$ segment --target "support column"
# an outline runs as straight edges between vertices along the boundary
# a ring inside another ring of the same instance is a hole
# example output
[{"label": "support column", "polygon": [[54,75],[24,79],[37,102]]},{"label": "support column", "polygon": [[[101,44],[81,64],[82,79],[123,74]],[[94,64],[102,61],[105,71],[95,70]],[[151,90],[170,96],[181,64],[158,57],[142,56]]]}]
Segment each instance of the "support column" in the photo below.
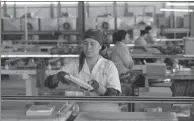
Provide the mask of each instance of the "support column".
[{"label": "support column", "polygon": [[16,18],[17,15],[16,10],[16,2],[14,2],[14,13],[13,17]]},{"label": "support column", "polygon": [[86,13],[87,16],[85,17],[89,18],[90,17],[89,8],[89,3],[88,2],[84,4],[86,4],[86,12],[87,14]]},{"label": "support column", "polygon": [[50,5],[50,17],[53,18],[54,18],[54,7],[52,2]]},{"label": "support column", "polygon": [[[191,32],[190,36],[193,37],[194,37],[194,12],[192,12],[188,13],[190,14],[190,22],[189,20],[190,25],[189,23],[190,28],[190,32]],[[189,9],[192,9],[194,11],[194,6],[189,6]]]},{"label": "support column", "polygon": [[7,7],[6,2],[4,2],[3,8],[4,10],[3,12],[4,14],[5,17],[7,13]]},{"label": "support column", "polygon": [[[114,0],[113,7],[113,15],[115,19],[115,30],[117,30],[117,4]],[[128,11],[128,10],[127,9],[127,11]]]},{"label": "support column", "polygon": [[129,3],[125,2],[124,15],[125,17],[128,12],[128,4]]},{"label": "support column", "polygon": [[79,31],[80,39],[82,40],[84,36],[85,28],[85,12],[84,8],[85,10],[84,2],[83,1],[79,1],[78,4],[78,14],[77,27],[78,33]]},{"label": "support column", "polygon": [[[1,35],[1,24],[2,26],[1,21],[1,16],[2,18],[1,12],[1,8],[2,10],[1,5],[1,1],[0,4],[0,48],[1,46],[2,41],[1,43],[2,39],[1,38],[2,33]],[[0,121],[1,119],[1,108],[2,110],[1,105],[1,97],[0,100]],[[3,51],[0,51],[0,66],[1,64],[1,52]],[[1,84],[0,86],[0,98],[1,96]],[[0,77],[0,85],[1,83],[1,76]],[[1,72],[0,74],[1,75]]]}]

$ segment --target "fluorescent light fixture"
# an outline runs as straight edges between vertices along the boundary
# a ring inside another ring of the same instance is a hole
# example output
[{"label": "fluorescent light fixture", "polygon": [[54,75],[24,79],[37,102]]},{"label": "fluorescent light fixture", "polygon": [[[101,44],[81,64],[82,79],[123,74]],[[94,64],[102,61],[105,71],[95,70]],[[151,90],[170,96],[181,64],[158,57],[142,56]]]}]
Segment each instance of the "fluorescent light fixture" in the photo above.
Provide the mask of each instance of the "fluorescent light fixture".
[{"label": "fluorescent light fixture", "polygon": [[24,57],[35,57],[42,58],[46,58],[53,57],[51,58],[56,57],[79,57],[79,55],[1,55],[1,58],[5,58],[10,57],[11,58]]},{"label": "fluorescent light fixture", "polygon": [[[31,0],[30,2],[26,2],[25,0],[4,0],[3,2],[0,3],[4,3],[4,1],[7,2],[5,3],[11,5],[15,3],[18,5],[32,5],[35,4],[33,5],[38,4],[49,4],[53,3],[54,4],[58,4],[58,1],[48,0]],[[63,5],[64,3],[67,4],[78,4],[78,1],[67,2],[66,0],[60,0],[60,1]]]},{"label": "fluorescent light fixture", "polygon": [[[129,47],[134,47],[136,45],[134,44],[125,44]],[[113,45],[115,44],[110,44],[111,47],[115,46]]]},{"label": "fluorescent light fixture", "polygon": [[162,11],[167,11],[180,12],[193,12],[193,10],[191,9],[166,9],[162,8],[162,9],[159,10]]},{"label": "fluorescent light fixture", "polygon": [[194,3],[182,2],[177,2],[175,3],[171,2],[167,2],[166,5],[169,6],[194,6]]}]

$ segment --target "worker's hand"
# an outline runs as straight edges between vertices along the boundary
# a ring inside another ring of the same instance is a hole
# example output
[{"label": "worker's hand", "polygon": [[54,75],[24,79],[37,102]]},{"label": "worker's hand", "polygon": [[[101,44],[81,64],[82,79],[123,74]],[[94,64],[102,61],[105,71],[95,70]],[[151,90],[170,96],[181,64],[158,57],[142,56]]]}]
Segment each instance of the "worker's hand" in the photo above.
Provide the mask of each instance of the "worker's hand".
[{"label": "worker's hand", "polygon": [[91,80],[90,82],[89,80],[89,84],[94,88],[94,91],[97,91],[99,88],[99,83],[95,80]]},{"label": "worker's hand", "polygon": [[45,81],[45,87],[47,87],[51,89],[53,89],[57,87],[59,82],[61,81],[63,84],[68,84],[68,86],[70,81],[65,78],[64,76],[68,74],[69,73],[67,73],[63,71],[59,72],[57,74],[53,75],[49,75]]},{"label": "worker's hand", "polygon": [[106,92],[106,88],[98,83],[96,80],[92,80],[88,83],[94,88],[93,92],[94,90],[96,93],[100,95],[104,95]]},{"label": "worker's hand", "polygon": [[59,82],[59,81],[56,76],[57,75],[50,75],[46,78],[45,83],[45,87],[47,87],[51,89],[53,89],[57,87]]},{"label": "worker's hand", "polygon": [[64,71],[61,71],[56,74],[57,76],[57,80],[61,81],[63,84],[68,84],[69,85],[71,81],[65,78],[66,75],[70,75],[68,73]]}]

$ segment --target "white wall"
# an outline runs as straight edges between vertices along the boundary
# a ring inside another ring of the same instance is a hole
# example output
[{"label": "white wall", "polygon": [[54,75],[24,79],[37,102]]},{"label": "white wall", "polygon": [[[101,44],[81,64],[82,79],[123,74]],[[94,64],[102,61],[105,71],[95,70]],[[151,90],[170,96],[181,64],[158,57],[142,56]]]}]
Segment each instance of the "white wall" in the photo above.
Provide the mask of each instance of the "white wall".
[{"label": "white wall", "polygon": [[[133,12],[135,16],[136,15],[142,15],[144,11],[145,12],[154,12],[155,9],[156,14],[158,14],[162,13],[159,9],[165,7],[169,8],[169,6],[164,6],[164,2],[128,2],[128,12]],[[89,16],[91,17],[95,17],[99,15],[101,15],[105,13],[109,13],[113,14],[113,4],[111,3],[107,4],[109,3],[100,4],[100,3],[91,4],[91,2],[88,4],[92,7],[89,8]],[[43,4],[36,4],[34,5],[28,4],[29,8],[28,9],[29,12],[34,12],[40,17],[50,17],[50,3],[49,5],[47,1],[47,4],[41,5]],[[73,4],[69,4],[65,2],[62,2],[61,8],[62,7],[61,11],[64,12],[68,11],[72,16],[77,16],[77,10],[76,5],[77,7],[77,2]],[[124,11],[125,11],[123,2],[117,2],[118,7],[117,8],[117,15],[120,16],[124,16]],[[16,14],[18,18],[19,17],[24,14],[24,5],[17,4],[17,10]],[[8,14],[13,15],[14,12],[13,5],[6,5],[9,6],[7,10]],[[57,17],[57,2],[52,2],[54,5],[54,17]],[[175,13],[176,16],[183,16],[189,13],[182,13],[178,12],[180,13]],[[165,12],[166,16],[170,16],[170,12]],[[184,6],[186,7],[175,7],[178,8],[188,8],[188,6]],[[142,7],[146,6],[145,9]],[[30,2],[28,3],[32,3],[34,2]],[[66,7],[67,6],[69,7]],[[140,7],[137,7],[138,6]]]}]

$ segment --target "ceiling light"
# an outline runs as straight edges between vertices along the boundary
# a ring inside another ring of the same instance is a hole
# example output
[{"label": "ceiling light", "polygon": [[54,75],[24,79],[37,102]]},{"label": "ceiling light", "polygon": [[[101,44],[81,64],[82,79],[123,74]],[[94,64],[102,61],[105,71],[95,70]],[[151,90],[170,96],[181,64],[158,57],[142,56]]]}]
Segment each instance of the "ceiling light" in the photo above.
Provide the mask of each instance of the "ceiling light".
[{"label": "ceiling light", "polygon": [[177,3],[179,2],[174,3],[172,2],[167,2],[166,5],[169,6],[194,6],[194,3],[191,3],[181,2]]},{"label": "ceiling light", "polygon": [[159,10],[162,11],[167,11],[180,12],[193,12],[193,10],[191,9],[166,9],[162,8],[162,9]]}]

